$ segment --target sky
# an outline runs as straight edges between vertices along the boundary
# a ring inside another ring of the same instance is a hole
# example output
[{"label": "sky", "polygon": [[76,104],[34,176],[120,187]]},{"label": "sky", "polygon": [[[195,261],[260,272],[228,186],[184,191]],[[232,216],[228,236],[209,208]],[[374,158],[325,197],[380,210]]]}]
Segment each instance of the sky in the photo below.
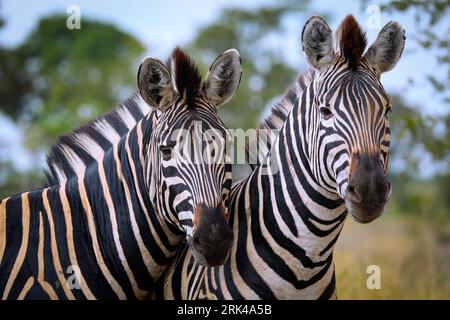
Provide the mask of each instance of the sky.
[{"label": "sky", "polygon": [[[146,54],[164,59],[176,45],[182,46],[192,40],[199,28],[217,19],[222,9],[233,7],[243,7],[252,8],[273,2],[268,0],[216,0],[202,1],[198,0],[182,1],[167,0],[163,1],[148,1],[126,0],[128,1],[50,0],[28,1],[22,0],[0,0],[0,12],[6,20],[6,26],[0,30],[0,44],[11,47],[21,43],[35,26],[40,18],[54,13],[67,14],[67,8],[71,5],[78,5],[81,11],[81,28],[83,16],[112,23],[141,41],[147,49]],[[413,42],[408,41],[402,58],[396,68],[382,76],[382,83],[389,92],[401,93],[409,104],[421,104],[423,114],[442,114],[448,112],[448,107],[436,97],[424,75],[431,70],[438,75],[443,72],[430,57],[430,53],[415,46]],[[352,13],[366,31],[370,45],[375,39],[380,29],[370,27],[371,9],[371,1],[364,8],[359,1],[338,1],[321,0],[312,2],[313,13],[328,12],[332,20],[328,22],[334,31],[340,22],[348,13]],[[292,19],[285,23],[286,32],[281,38],[273,39],[273,45],[280,45],[285,48],[283,58],[298,70],[304,69],[305,59],[300,54],[299,38],[301,29],[305,21],[296,21]],[[22,135],[17,135],[18,129],[0,113],[0,149],[3,155],[5,148],[10,148],[13,155],[20,153],[20,146],[23,140]],[[412,14],[393,14],[381,12],[381,27],[390,20],[398,20],[406,30],[406,35],[416,33],[416,26]],[[27,168],[32,161],[22,160],[16,165],[21,169]],[[418,85],[411,89],[408,78],[414,78]],[[22,158],[27,159],[25,150]]]}]

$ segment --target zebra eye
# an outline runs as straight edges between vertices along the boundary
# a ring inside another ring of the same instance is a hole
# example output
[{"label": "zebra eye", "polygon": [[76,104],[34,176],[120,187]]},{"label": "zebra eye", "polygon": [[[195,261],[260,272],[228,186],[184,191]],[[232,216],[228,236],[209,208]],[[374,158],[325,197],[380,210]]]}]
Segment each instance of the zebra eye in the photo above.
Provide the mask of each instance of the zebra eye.
[{"label": "zebra eye", "polygon": [[324,119],[325,120],[326,120],[330,119],[333,115],[330,109],[326,107],[320,107],[319,111],[320,111],[321,114]]},{"label": "zebra eye", "polygon": [[162,155],[163,160],[167,161],[171,159],[172,155],[172,147],[170,146],[165,146],[161,145],[159,148],[160,151]]}]

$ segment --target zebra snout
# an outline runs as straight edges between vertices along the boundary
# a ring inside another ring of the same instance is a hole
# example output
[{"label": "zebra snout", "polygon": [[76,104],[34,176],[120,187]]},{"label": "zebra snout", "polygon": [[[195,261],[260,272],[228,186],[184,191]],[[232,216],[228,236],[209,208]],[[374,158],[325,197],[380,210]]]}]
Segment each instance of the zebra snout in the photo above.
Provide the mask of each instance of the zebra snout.
[{"label": "zebra snout", "polygon": [[222,265],[228,257],[231,247],[233,239],[233,233],[227,222],[225,211],[222,205],[216,208],[210,208],[204,205],[200,205],[195,214],[200,216],[193,219],[198,223],[196,223],[190,244],[197,262],[203,265],[210,266],[215,266]]},{"label": "zebra snout", "polygon": [[353,155],[354,166],[349,178],[349,182],[345,191],[345,195],[344,199],[348,209],[357,222],[367,223],[377,218],[381,215],[388,200],[391,194],[391,184],[387,179],[384,173],[383,169],[377,156],[373,156],[366,154]]},{"label": "zebra snout", "polygon": [[204,264],[208,266],[215,266],[222,265],[227,258],[232,244],[232,232],[226,229],[222,232],[217,232],[209,234],[195,234],[193,237],[193,249],[203,256],[204,260]]}]

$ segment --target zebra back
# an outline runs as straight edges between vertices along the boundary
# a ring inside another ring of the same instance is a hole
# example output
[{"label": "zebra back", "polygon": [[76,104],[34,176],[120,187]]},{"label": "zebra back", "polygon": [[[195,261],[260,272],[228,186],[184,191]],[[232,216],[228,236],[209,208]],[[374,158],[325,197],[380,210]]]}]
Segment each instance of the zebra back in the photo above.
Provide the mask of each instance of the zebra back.
[{"label": "zebra back", "polygon": [[253,169],[262,163],[271,149],[272,145],[285,122],[287,117],[292,110],[297,99],[301,92],[305,90],[307,86],[312,80],[314,76],[314,69],[310,68],[307,71],[297,76],[296,80],[286,89],[281,99],[271,106],[269,114],[256,126],[256,135],[248,140],[246,140],[245,149],[246,159],[249,159],[249,163],[252,168]]},{"label": "zebra back", "polygon": [[51,186],[60,184],[79,174],[79,168],[73,163],[71,154],[75,153],[83,162],[86,167],[96,163],[98,159],[95,153],[96,148],[87,149],[82,147],[88,137],[90,143],[95,142],[96,146],[106,151],[118,143],[117,136],[123,137],[136,125],[138,121],[145,117],[152,109],[143,99],[140,94],[136,92],[126,100],[115,107],[109,112],[96,118],[85,125],[59,137],[57,143],[50,147],[46,160],[49,169],[44,170],[47,177],[47,184]]}]

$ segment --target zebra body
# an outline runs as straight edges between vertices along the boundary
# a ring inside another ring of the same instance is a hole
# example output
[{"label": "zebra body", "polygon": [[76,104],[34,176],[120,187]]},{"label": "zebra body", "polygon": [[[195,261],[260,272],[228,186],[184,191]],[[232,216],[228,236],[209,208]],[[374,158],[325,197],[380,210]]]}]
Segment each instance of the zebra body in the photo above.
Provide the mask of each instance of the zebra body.
[{"label": "zebra body", "polygon": [[[68,180],[62,184],[36,191],[24,193],[3,200],[1,204],[2,225],[6,226],[3,242],[6,248],[1,258],[1,278],[0,287],[3,294],[2,298],[16,299],[26,297],[30,293],[30,298],[41,297],[42,289],[49,298],[84,299],[143,298],[161,272],[176,248],[176,242],[181,243],[184,234],[156,215],[152,208],[149,195],[142,191],[145,187],[143,168],[139,167],[143,146],[136,139],[150,129],[149,121],[142,121],[115,146],[107,152],[93,165],[83,172],[79,172],[77,177]],[[75,273],[74,267],[79,269],[82,278],[77,279],[80,290],[69,290],[71,284],[64,279]],[[131,147],[135,153],[127,152]],[[131,167],[139,171],[133,173]]]},{"label": "zebra body", "polygon": [[232,186],[229,224],[233,228],[235,237],[230,257],[223,266],[208,269],[194,263],[190,253],[183,250],[159,282],[155,291],[155,298],[176,299],[325,299],[336,298],[335,272],[333,260],[333,249],[340,233],[348,211],[356,221],[366,223],[380,216],[389,196],[390,186],[385,177],[387,165],[390,133],[386,114],[390,108],[388,98],[379,82],[379,74],[392,68],[400,58],[404,42],[404,32],[398,24],[391,22],[382,29],[377,40],[362,58],[366,40],[353,17],[349,15],[338,30],[339,51],[334,53],[331,30],[322,18],[314,17],[307,21],[302,34],[302,42],[307,58],[313,69],[300,79],[287,93],[281,103],[273,109],[272,116],[260,128],[281,128],[266,158],[253,171],[250,176]]},{"label": "zebra body", "polygon": [[[223,137],[226,130],[217,115],[217,106],[225,102],[233,95],[239,83],[240,73],[239,57],[236,51],[227,51],[216,60],[204,85],[214,86],[212,90],[201,89],[198,71],[186,55],[176,48],[171,59],[171,74],[161,62],[150,58],[142,62],[138,78],[140,93],[116,110],[116,114],[100,118],[70,136],[64,136],[52,150],[49,157],[49,187],[9,197],[0,202],[0,296],[5,299],[144,299],[152,290],[155,282],[167,266],[179,246],[186,240],[199,235],[203,229],[214,226],[216,232],[203,238],[209,247],[198,241],[192,250],[197,251],[198,261],[207,265],[220,263],[228,254],[231,234],[226,223],[225,205],[231,184],[231,165],[223,161],[208,165],[187,163],[171,150],[179,141],[173,134],[174,130],[183,129],[197,136],[208,130],[220,131]],[[217,83],[209,83],[212,75],[217,82],[225,81],[228,85],[224,87]],[[144,105],[160,106],[146,114]],[[223,70],[228,71],[229,78],[222,77]],[[224,147],[216,151],[223,153]]]},{"label": "zebra body", "polygon": [[[270,152],[277,155],[278,159],[268,157],[253,171],[249,177],[233,186],[230,196],[230,212],[229,223],[234,231],[235,237],[229,259],[222,267],[204,268],[194,263],[190,251],[184,251],[179,261],[172,261],[172,268],[177,265],[173,271],[169,269],[157,286],[157,297],[168,299],[190,299],[197,298],[220,299],[300,299],[325,296],[329,298],[334,292],[334,267],[332,257],[333,246],[341,230],[346,214],[346,207],[342,200],[323,189],[308,172],[308,161],[304,149],[296,148],[304,142],[299,130],[301,125],[297,120],[301,111],[300,99],[292,102],[291,110],[281,131]],[[266,172],[271,166],[270,161],[277,161],[277,173]]]}]

